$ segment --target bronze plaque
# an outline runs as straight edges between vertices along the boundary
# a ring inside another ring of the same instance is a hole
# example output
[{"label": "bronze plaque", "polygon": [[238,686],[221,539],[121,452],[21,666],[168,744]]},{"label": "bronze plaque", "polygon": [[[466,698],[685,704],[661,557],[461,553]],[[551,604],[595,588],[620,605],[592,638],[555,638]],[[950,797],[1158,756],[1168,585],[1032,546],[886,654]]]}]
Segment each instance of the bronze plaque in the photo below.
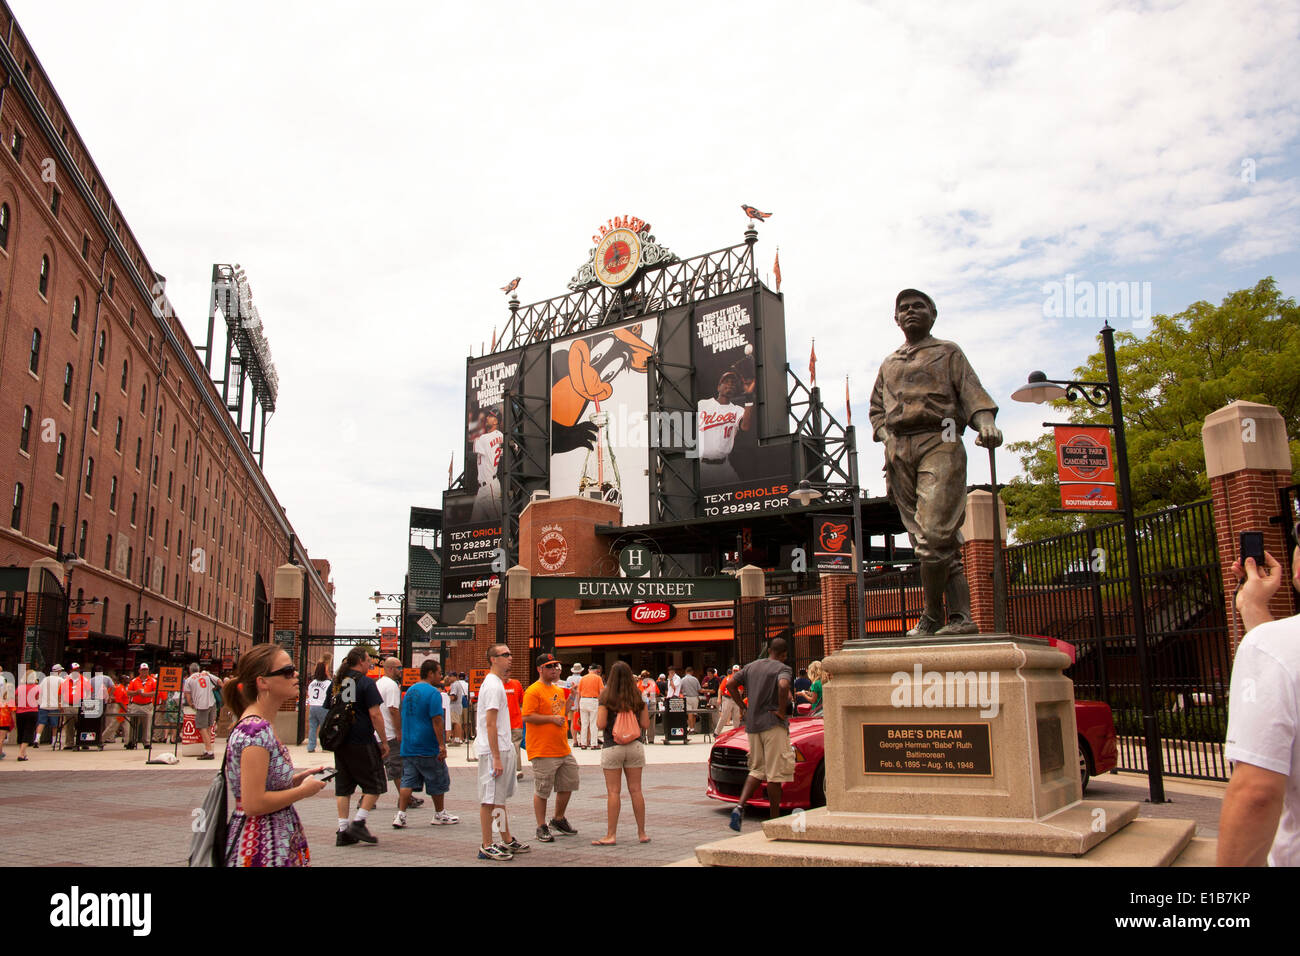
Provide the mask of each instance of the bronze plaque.
[{"label": "bronze plaque", "polygon": [[864,723],[862,727],[864,754],[864,773],[875,773],[932,776],[966,776],[989,777],[993,775],[989,723],[950,724]]},{"label": "bronze plaque", "polygon": [[1064,745],[1062,737],[1061,721],[1058,716],[1038,718],[1037,723],[1038,746],[1041,776],[1060,770],[1064,765]]}]

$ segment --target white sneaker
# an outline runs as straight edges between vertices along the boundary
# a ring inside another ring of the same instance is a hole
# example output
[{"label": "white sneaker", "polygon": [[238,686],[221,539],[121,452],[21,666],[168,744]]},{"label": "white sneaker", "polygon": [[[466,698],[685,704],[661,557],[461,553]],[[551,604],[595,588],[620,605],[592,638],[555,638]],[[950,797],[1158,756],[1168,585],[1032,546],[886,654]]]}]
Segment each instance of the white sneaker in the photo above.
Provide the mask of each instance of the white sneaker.
[{"label": "white sneaker", "polygon": [[407,827],[407,819],[405,811],[398,811],[392,823],[392,827],[396,829],[405,828]]},{"label": "white sneaker", "polygon": [[459,824],[460,820],[459,817],[444,811],[437,811],[429,823],[434,826]]}]

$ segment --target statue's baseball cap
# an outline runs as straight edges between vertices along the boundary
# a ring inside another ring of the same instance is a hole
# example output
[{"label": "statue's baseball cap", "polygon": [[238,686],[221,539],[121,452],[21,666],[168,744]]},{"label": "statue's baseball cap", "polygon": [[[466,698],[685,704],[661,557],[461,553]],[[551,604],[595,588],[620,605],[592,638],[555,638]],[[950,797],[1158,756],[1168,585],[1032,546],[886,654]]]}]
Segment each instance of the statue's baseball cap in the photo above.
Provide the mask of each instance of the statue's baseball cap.
[{"label": "statue's baseball cap", "polygon": [[933,299],[929,295],[917,289],[911,288],[906,288],[899,292],[896,297],[896,309],[904,297],[914,296],[922,298],[927,302],[932,312],[937,312]]}]

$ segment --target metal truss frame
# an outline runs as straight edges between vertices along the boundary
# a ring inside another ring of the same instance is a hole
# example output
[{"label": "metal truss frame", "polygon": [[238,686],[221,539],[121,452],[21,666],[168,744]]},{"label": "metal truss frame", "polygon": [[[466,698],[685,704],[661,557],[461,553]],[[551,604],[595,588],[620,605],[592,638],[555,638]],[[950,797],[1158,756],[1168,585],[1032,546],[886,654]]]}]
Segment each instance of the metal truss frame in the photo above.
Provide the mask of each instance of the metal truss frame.
[{"label": "metal truss frame", "polygon": [[645,268],[636,281],[618,289],[611,289],[599,284],[583,288],[571,293],[522,306],[512,299],[509,306],[511,314],[493,352],[499,352],[591,330],[640,315],[659,312],[726,294],[750,289],[760,282],[754,262],[754,247],[758,233],[750,226],[742,243],[687,259]]}]

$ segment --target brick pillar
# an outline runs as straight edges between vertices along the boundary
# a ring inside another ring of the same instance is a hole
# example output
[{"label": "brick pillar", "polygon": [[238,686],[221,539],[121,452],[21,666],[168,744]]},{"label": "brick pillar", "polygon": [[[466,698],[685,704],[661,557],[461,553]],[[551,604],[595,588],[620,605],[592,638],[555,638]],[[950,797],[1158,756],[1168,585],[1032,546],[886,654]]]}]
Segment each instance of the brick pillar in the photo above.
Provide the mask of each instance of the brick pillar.
[{"label": "brick pillar", "polygon": [[[275,569],[272,605],[272,639],[279,632],[289,631],[294,635],[293,646],[285,648],[299,667],[303,666],[300,628],[302,616],[302,600],[304,572],[300,565],[286,564]],[[298,701],[287,701],[281,705],[275,721],[277,736],[282,740],[290,739],[300,744],[303,738],[298,725],[297,713]]]},{"label": "brick pillar", "polygon": [[[993,497],[991,492],[979,490],[968,493],[965,519],[961,529],[962,538],[961,555],[970,593],[972,619],[982,633],[994,633],[993,574],[994,543],[993,538]],[[1002,543],[1005,548],[1007,526],[1004,502],[999,497],[998,525]],[[1004,570],[1006,558],[1004,550],[1003,554]]]},{"label": "brick pillar", "polygon": [[849,628],[849,618],[845,603],[847,595],[851,595],[854,582],[854,575],[830,573],[820,575],[819,582],[822,598],[822,613],[824,644],[824,656],[828,656],[840,650],[846,641],[850,639]]},{"label": "brick pillar", "polygon": [[1271,522],[1280,511],[1279,491],[1292,483],[1290,455],[1285,423],[1275,407],[1241,400],[1209,414],[1203,426],[1202,435],[1213,503],[1215,527],[1232,655],[1245,633],[1233,602],[1237,583],[1230,568],[1238,556],[1241,531],[1262,531],[1265,549],[1282,563],[1284,580],[1270,606],[1275,618],[1296,614],[1295,593],[1290,585],[1291,560],[1282,526]]},{"label": "brick pillar", "polygon": [[513,677],[526,687],[532,683],[535,673],[533,665],[537,652],[529,646],[533,633],[534,614],[531,596],[531,576],[529,570],[520,564],[507,571],[507,640],[513,656]]}]

